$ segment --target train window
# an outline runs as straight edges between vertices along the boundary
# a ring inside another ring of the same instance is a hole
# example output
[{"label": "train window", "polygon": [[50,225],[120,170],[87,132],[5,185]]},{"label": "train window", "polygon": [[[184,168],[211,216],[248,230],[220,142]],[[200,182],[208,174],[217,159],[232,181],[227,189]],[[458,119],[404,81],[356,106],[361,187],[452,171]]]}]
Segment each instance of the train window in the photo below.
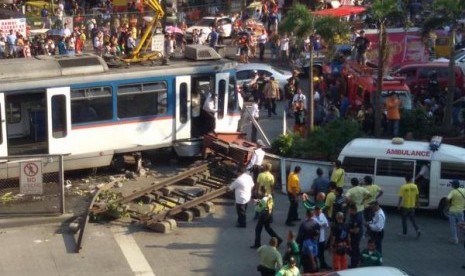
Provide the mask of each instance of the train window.
[{"label": "train window", "polygon": [[119,118],[124,118],[156,115],[165,114],[167,111],[167,82],[154,82],[152,83],[144,83],[125,85],[119,86],[117,94],[118,98],[117,110]]},{"label": "train window", "polygon": [[465,164],[461,163],[456,163],[442,162],[441,165],[440,178],[443,179],[452,179],[465,180]]},{"label": "train window", "polygon": [[180,86],[180,93],[179,97],[180,109],[180,122],[184,124],[185,123],[187,122],[188,118],[188,110],[187,106],[188,92],[188,88],[186,83],[181,83]]},{"label": "train window", "polygon": [[8,124],[13,124],[21,122],[21,107],[20,102],[8,102],[6,106],[6,119]]},{"label": "train window", "polygon": [[226,93],[226,82],[225,80],[221,80],[219,81],[218,94],[219,92],[218,99],[218,112],[217,117],[218,119],[222,119],[224,116],[224,112],[225,112],[224,108]]},{"label": "train window", "polygon": [[62,138],[67,136],[66,119],[66,97],[63,95],[55,95],[51,97],[52,115],[52,134],[54,138]]},{"label": "train window", "polygon": [[73,124],[80,123],[108,120],[112,118],[113,111],[111,87],[91,87],[93,88],[75,89],[71,89],[71,111],[72,117],[71,119]]},{"label": "train window", "polygon": [[378,160],[377,164],[376,173],[377,175],[381,176],[404,177],[409,174],[413,175],[414,167],[414,161],[398,160]]},{"label": "train window", "polygon": [[237,99],[236,82],[234,77],[231,77],[229,80],[228,95],[228,113],[230,113],[234,112],[237,108]]},{"label": "train window", "polygon": [[352,157],[344,157],[343,164],[343,166],[346,172],[354,173],[373,174],[374,172],[375,163],[375,159],[374,158]]}]

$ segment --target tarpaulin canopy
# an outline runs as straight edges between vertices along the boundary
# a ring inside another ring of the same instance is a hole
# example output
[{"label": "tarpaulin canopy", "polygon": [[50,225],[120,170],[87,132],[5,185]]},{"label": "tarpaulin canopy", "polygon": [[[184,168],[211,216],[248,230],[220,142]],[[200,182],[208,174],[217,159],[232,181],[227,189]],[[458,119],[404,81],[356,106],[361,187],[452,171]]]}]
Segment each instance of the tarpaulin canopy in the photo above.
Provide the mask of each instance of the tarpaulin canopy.
[{"label": "tarpaulin canopy", "polygon": [[349,16],[353,14],[358,14],[363,12],[367,9],[366,8],[361,6],[340,6],[342,7],[320,10],[312,12],[314,16],[331,16],[340,17]]}]

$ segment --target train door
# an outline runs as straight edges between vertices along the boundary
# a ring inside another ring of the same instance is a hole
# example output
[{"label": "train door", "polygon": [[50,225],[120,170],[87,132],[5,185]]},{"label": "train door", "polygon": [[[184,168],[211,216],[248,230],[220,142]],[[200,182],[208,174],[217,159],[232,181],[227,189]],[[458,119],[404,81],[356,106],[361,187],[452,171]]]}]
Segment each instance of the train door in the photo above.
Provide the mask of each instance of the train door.
[{"label": "train door", "polygon": [[217,73],[215,80],[215,92],[217,96],[217,108],[216,127],[216,131],[219,132],[228,131],[228,121],[226,117],[228,109],[228,101],[229,79],[229,73]]},{"label": "train door", "polygon": [[0,156],[7,156],[8,154],[7,140],[6,131],[6,127],[5,98],[3,93],[0,93]]},{"label": "train door", "polygon": [[60,87],[56,88],[49,88],[46,93],[47,113],[47,127],[49,154],[66,154],[71,152],[72,146],[69,142],[68,136],[69,138],[71,127],[71,120],[70,87]]},{"label": "train door", "polygon": [[176,140],[189,139],[191,136],[191,76],[180,76],[176,78],[176,108],[175,115],[176,113],[175,124],[175,135],[174,139]]}]

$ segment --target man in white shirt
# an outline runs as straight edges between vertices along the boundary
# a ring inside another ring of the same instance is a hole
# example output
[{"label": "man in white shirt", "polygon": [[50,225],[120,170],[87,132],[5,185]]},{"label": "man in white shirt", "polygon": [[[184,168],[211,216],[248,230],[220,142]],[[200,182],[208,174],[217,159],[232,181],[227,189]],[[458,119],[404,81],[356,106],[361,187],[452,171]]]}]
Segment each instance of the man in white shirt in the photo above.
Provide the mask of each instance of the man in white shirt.
[{"label": "man in white shirt", "polygon": [[262,169],[262,165],[265,154],[265,152],[263,149],[265,146],[264,142],[260,139],[258,139],[257,142],[257,146],[253,153],[251,158],[247,165],[246,169],[252,172],[253,173],[253,177],[254,183],[257,179],[258,175]]},{"label": "man in white shirt", "polygon": [[303,94],[301,89],[299,87],[297,91],[297,92],[294,96],[292,100],[292,105],[294,106],[297,102],[302,101],[304,105],[304,108],[307,109],[307,105],[306,96]]},{"label": "man in white shirt", "polygon": [[320,230],[318,244],[318,250],[319,268],[322,269],[329,269],[329,267],[325,260],[325,255],[326,235],[326,231],[329,230],[329,223],[325,215],[322,211],[320,206],[315,206],[315,209],[314,214],[315,214],[312,219],[316,221],[320,227]]},{"label": "man in white shirt", "polygon": [[216,94],[213,92],[208,95],[203,105],[202,110],[203,117],[205,121],[204,125],[205,129],[204,133],[208,133],[214,131],[215,131],[216,126],[216,122],[215,113],[217,113],[216,102]]},{"label": "man in white shirt", "polygon": [[251,176],[249,175],[243,166],[240,170],[240,174],[238,178],[236,178],[228,188],[235,191],[235,195],[236,209],[238,217],[236,227],[241,228],[246,228],[246,212],[248,203],[251,199],[252,189],[254,186],[254,182]]},{"label": "man in white shirt", "polygon": [[369,234],[371,238],[375,241],[377,251],[382,254],[382,242],[384,235],[384,231],[385,223],[386,219],[384,211],[380,208],[378,201],[375,201],[370,204],[371,208],[373,208],[374,215],[371,221],[367,223],[365,223],[369,231]]}]

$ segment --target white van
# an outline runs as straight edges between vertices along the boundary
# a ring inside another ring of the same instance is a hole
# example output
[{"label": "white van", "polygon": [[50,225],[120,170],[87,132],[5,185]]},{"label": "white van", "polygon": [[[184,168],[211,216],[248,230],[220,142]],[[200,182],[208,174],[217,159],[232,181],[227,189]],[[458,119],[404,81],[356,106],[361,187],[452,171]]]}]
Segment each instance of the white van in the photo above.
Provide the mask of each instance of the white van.
[{"label": "white van", "polygon": [[[373,177],[373,183],[377,184],[383,189],[384,193],[380,200],[381,205],[390,206],[398,206],[398,192],[401,185],[405,183],[405,175],[410,175],[415,179],[420,191],[419,207],[427,209],[438,209],[441,215],[445,215],[446,197],[451,190],[450,183],[453,179],[459,179],[462,188],[465,183],[465,148],[445,144],[441,144],[441,137],[434,137],[430,143],[425,142],[407,141],[397,137],[392,140],[355,138],[343,148],[338,158],[342,162],[345,173],[345,186],[350,185],[350,179],[355,177],[361,179],[367,175]],[[422,168],[427,172],[425,177],[419,177]]]}]

